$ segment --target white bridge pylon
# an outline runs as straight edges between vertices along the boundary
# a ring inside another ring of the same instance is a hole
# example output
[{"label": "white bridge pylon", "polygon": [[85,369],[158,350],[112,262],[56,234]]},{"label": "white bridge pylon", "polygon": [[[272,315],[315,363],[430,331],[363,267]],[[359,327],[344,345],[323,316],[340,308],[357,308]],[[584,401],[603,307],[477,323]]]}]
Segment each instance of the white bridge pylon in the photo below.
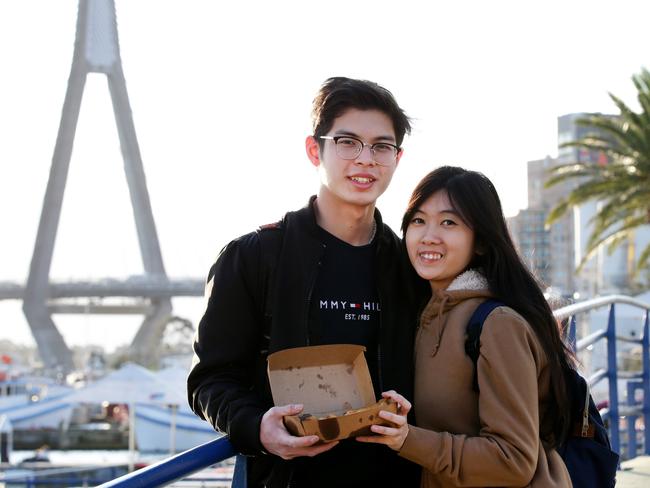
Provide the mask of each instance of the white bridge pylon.
[{"label": "white bridge pylon", "polygon": [[[49,275],[78,119],[86,80],[89,73],[100,73],[106,75],[111,98],[137,232],[139,246],[145,274],[144,278],[163,286],[169,282],[163,263],[130,106],[120,57],[114,0],[79,0],[74,53],[67,89],[34,249],[23,299],[23,309],[45,366],[68,371],[73,369],[72,354],[52,319],[52,313],[62,310],[53,301]],[[133,359],[144,364],[155,362],[164,329],[171,316],[171,293],[145,296],[148,304],[141,310],[146,316],[131,344]],[[75,306],[63,308],[69,313],[75,311]],[[79,306],[79,314],[90,307]],[[114,306],[111,313],[121,313]],[[88,296],[81,292],[78,297]]]}]

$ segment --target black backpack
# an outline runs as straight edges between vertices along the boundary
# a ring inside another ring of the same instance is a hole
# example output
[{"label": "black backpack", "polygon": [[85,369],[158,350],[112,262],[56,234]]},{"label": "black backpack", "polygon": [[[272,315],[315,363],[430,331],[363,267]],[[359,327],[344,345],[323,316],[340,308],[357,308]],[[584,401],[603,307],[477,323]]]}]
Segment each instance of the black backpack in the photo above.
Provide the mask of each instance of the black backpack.
[{"label": "black backpack", "polygon": [[[566,439],[557,449],[567,467],[574,488],[611,488],[615,486],[615,478],[620,456],[612,451],[606,428],[590,394],[588,384],[577,371],[572,369],[566,379],[570,398],[573,426]],[[485,319],[494,309],[505,304],[497,300],[489,299],[479,305],[470,319],[466,332],[465,351],[472,360],[474,365],[473,387],[475,391],[479,391],[476,368],[480,349],[480,337]]]}]

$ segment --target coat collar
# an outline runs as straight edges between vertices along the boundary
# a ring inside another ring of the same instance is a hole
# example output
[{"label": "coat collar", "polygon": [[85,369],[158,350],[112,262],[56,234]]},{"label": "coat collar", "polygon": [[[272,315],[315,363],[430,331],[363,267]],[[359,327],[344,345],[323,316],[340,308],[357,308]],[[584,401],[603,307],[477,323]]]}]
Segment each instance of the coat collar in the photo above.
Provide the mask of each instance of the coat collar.
[{"label": "coat collar", "polygon": [[468,299],[481,297],[484,298],[489,298],[493,296],[489,289],[489,285],[487,280],[483,274],[478,270],[470,269],[457,276],[445,290],[436,290],[434,291],[428,304],[423,312],[423,320],[430,320],[435,316],[440,316],[460,303]]},{"label": "coat collar", "polygon": [[446,291],[465,290],[486,290],[490,288],[487,280],[483,274],[479,270],[473,269],[469,269],[456,277],[447,288]]}]

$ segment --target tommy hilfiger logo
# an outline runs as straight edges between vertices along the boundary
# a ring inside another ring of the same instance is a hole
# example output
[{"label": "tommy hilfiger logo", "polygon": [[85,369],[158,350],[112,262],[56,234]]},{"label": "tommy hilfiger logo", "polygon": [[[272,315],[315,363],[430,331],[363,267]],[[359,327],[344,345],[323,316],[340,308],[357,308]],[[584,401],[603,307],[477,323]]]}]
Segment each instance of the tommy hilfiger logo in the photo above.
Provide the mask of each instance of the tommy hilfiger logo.
[{"label": "tommy hilfiger logo", "polygon": [[379,302],[352,302],[337,300],[319,300],[319,306],[321,310],[352,310],[354,309],[368,311],[376,311],[381,312],[380,306]]}]

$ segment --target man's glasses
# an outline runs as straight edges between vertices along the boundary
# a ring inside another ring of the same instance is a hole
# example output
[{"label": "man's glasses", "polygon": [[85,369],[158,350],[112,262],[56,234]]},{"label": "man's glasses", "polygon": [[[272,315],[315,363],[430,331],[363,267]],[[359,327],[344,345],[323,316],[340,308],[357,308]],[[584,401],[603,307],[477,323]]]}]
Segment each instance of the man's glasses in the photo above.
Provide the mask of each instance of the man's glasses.
[{"label": "man's glasses", "polygon": [[390,166],[395,164],[398,154],[401,149],[396,145],[384,142],[380,142],[372,144],[368,144],[354,137],[348,136],[320,136],[320,139],[333,140],[335,144],[336,154],[341,158],[347,160],[354,160],[360,155],[364,147],[369,146],[374,162],[383,166]]}]

